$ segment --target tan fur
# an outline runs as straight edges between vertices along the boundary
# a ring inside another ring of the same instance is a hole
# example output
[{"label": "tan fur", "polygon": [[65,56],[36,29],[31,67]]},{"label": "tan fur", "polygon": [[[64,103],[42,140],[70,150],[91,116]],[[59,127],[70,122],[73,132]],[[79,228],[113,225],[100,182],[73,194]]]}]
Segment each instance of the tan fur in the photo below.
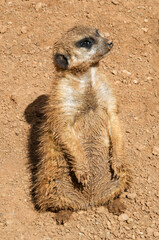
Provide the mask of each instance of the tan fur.
[{"label": "tan fur", "polygon": [[[117,105],[116,100],[110,85],[103,75],[97,73],[98,66],[94,66],[111,48],[106,39],[97,34],[95,29],[86,27],[75,27],[67,32],[55,45],[54,54],[61,54],[68,60],[68,64],[67,68],[63,70],[57,67],[57,76],[53,82],[53,86],[45,112],[46,120],[41,130],[40,146],[39,153],[41,159],[39,163],[36,178],[35,195],[37,204],[41,210],[45,210],[49,209],[55,211],[68,209],[73,210],[86,209],[93,206],[105,205],[111,200],[120,195],[128,186],[130,182],[130,176],[127,162],[124,153],[124,144],[117,111]],[[74,44],[81,39],[90,36],[94,38],[96,42],[92,49],[78,48]]]}]

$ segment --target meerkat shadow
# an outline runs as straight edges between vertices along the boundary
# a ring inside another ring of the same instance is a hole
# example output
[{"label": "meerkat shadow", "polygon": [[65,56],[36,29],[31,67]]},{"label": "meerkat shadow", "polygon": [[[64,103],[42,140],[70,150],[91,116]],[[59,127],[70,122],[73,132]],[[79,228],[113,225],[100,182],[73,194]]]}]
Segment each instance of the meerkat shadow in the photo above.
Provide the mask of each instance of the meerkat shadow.
[{"label": "meerkat shadow", "polygon": [[25,120],[26,118],[27,123],[29,123],[31,127],[30,128],[30,132],[29,132],[27,145],[28,151],[28,160],[29,158],[28,165],[29,170],[31,173],[31,185],[30,185],[32,201],[33,201],[34,205],[37,210],[39,209],[37,205],[36,206],[35,195],[35,189],[34,187],[36,179],[37,166],[40,160],[40,158],[38,154],[39,142],[39,138],[41,134],[41,131],[40,131],[42,123],[45,121],[44,110],[44,109],[47,104],[48,99],[48,95],[40,95],[40,96],[27,106],[24,112]]}]

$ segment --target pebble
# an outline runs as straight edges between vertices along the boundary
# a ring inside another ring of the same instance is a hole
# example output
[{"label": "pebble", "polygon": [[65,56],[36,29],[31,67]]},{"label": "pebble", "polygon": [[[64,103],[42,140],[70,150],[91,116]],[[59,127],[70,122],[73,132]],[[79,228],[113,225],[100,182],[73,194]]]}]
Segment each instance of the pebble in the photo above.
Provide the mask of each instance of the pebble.
[{"label": "pebble", "polygon": [[154,237],[159,237],[159,232],[154,232]]},{"label": "pebble", "polygon": [[99,3],[102,7],[105,3],[105,1],[100,1]]},{"label": "pebble", "polygon": [[137,81],[136,79],[132,81],[136,84],[140,83],[138,81],[138,80]]},{"label": "pebble", "polygon": [[94,240],[100,240],[101,239],[100,236],[94,235]]},{"label": "pebble", "polygon": [[147,23],[148,21],[148,19],[144,19],[144,22]]},{"label": "pebble", "polygon": [[130,218],[126,221],[129,223],[133,223],[134,222],[133,218]]},{"label": "pebble", "polygon": [[128,76],[132,75],[130,74],[132,73],[126,70],[121,71],[126,75]]},{"label": "pebble", "polygon": [[159,155],[159,147],[158,146],[154,146],[152,152],[152,154],[156,156]]},{"label": "pebble", "polygon": [[110,232],[108,232],[110,231],[106,232],[105,236],[106,234],[106,239],[110,239],[111,235],[110,237]]},{"label": "pebble", "polygon": [[34,73],[32,75],[34,79],[38,74],[36,73]]},{"label": "pebble", "polygon": [[143,28],[141,29],[145,32],[148,32],[148,28]]},{"label": "pebble", "polygon": [[129,218],[130,217],[126,214],[121,214],[118,218],[119,221],[127,221]]},{"label": "pebble", "polygon": [[107,228],[110,229],[111,229],[111,224],[108,220],[107,224]]},{"label": "pebble", "polygon": [[13,102],[17,104],[18,100],[16,94],[12,94],[10,97],[10,98]]},{"label": "pebble", "polygon": [[107,32],[103,32],[105,33],[101,33],[99,34],[106,38],[109,38],[110,36],[111,35]]},{"label": "pebble", "polygon": [[150,236],[153,234],[154,230],[155,229],[153,229],[149,227],[148,227],[146,231],[149,237]]},{"label": "pebble", "polygon": [[7,226],[13,223],[13,221],[9,219],[7,221],[6,219],[6,224]]},{"label": "pebble", "polygon": [[25,34],[26,32],[27,34],[27,27],[25,26],[24,25],[21,29],[21,33]]},{"label": "pebble", "polygon": [[150,82],[153,81],[153,77],[149,77],[151,76],[147,77],[147,79],[146,80]]},{"label": "pebble", "polygon": [[106,208],[102,206],[101,206],[97,208],[96,213],[105,213],[106,212]]},{"label": "pebble", "polygon": [[126,195],[128,199],[135,199],[137,195],[136,195],[135,191],[134,193],[127,193],[127,195]]},{"label": "pebble", "polygon": [[114,0],[111,1],[114,5],[118,5],[120,3],[118,1]]},{"label": "pebble", "polygon": [[46,6],[47,5],[41,2],[40,2],[35,5],[35,9],[37,12],[42,9],[42,8]]},{"label": "pebble", "polygon": [[79,215],[83,215],[84,213],[84,211],[79,211],[78,213]]},{"label": "pebble", "polygon": [[112,70],[111,72],[113,75],[117,75],[117,71],[116,70]]},{"label": "pebble", "polygon": [[0,26],[0,33],[4,34],[7,30],[7,27],[5,26]]},{"label": "pebble", "polygon": [[35,6],[35,10],[38,11],[43,7],[43,3],[41,2],[37,3]]}]

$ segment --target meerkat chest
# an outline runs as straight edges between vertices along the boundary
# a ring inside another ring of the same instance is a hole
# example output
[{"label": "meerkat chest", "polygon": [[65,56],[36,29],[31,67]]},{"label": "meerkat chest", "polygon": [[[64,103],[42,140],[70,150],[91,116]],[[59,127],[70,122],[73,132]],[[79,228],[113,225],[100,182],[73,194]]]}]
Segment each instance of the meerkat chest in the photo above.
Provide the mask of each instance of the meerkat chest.
[{"label": "meerkat chest", "polygon": [[85,114],[92,110],[92,111],[96,111],[96,109],[105,108],[106,108],[109,103],[110,101],[111,103],[111,95],[110,90],[105,83],[99,82],[96,84],[91,81],[86,82],[82,81],[77,85],[71,84],[69,83],[71,82],[66,82],[60,87],[61,93],[60,92],[61,100],[61,106],[64,113],[68,115],[76,115]]},{"label": "meerkat chest", "polygon": [[91,110],[91,109],[94,110],[97,108],[97,102],[95,90],[89,85],[91,84],[79,83],[78,86],[73,86],[75,85],[65,83],[63,86],[63,90],[65,91],[61,91],[61,103],[64,114],[65,113],[68,115],[73,115],[83,113],[85,113]]}]

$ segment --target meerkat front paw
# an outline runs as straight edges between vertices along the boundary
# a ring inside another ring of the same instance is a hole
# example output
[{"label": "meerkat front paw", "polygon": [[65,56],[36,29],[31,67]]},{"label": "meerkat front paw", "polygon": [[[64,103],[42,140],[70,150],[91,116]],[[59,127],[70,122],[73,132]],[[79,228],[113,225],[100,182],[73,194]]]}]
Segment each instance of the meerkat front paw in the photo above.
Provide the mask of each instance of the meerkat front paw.
[{"label": "meerkat front paw", "polygon": [[127,169],[125,165],[119,161],[116,160],[114,164],[113,163],[112,167],[114,174],[115,177],[121,176],[121,174],[125,174],[123,173],[127,172]]},{"label": "meerkat front paw", "polygon": [[78,168],[75,170],[75,175],[78,181],[78,183],[82,183],[83,186],[86,185],[89,179],[89,171],[87,166],[83,166]]}]

